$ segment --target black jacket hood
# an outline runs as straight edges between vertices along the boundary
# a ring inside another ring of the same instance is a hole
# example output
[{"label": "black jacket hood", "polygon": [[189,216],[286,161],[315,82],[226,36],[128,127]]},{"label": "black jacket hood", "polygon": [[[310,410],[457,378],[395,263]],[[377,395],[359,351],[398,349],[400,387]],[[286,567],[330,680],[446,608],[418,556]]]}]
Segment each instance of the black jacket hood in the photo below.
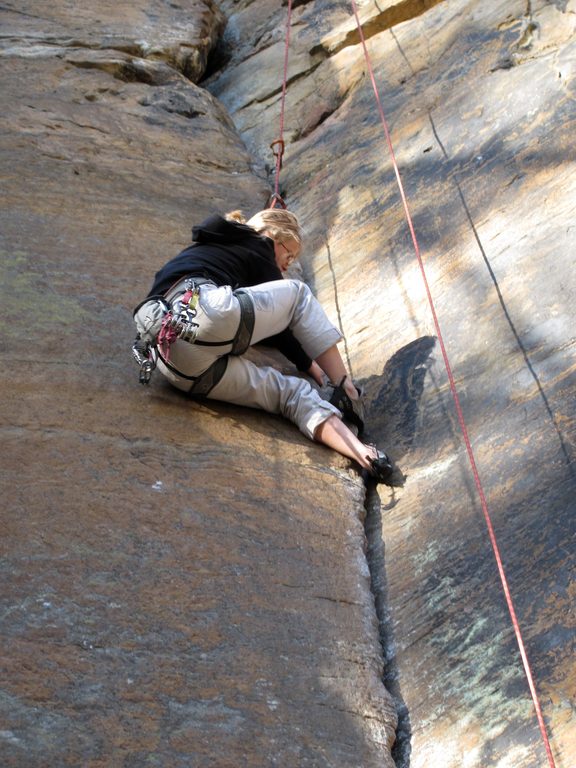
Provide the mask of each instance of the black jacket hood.
[{"label": "black jacket hood", "polygon": [[245,224],[241,224],[235,221],[229,221],[220,215],[214,214],[199,225],[192,227],[192,240],[197,243],[202,244],[210,243],[217,244],[233,244],[250,237],[261,237],[253,228]]}]

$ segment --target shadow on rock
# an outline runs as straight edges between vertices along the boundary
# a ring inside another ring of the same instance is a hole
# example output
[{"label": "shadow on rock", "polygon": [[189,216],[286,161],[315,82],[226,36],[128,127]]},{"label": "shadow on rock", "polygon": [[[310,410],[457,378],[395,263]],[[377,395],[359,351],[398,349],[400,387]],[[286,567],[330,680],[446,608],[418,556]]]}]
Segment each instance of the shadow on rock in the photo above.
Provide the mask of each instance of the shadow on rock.
[{"label": "shadow on rock", "polygon": [[413,443],[420,415],[421,402],[429,360],[436,343],[435,337],[424,336],[399,349],[386,363],[381,375],[372,377],[362,382],[365,388],[366,418],[366,439],[389,451],[393,469],[386,484],[392,488],[388,503],[383,506],[375,481],[368,478],[365,504],[366,512],[365,530],[368,544],[367,555],[379,624],[380,635],[385,661],[383,682],[395,701],[398,723],[392,756],[397,768],[409,768],[411,762],[412,742],[412,729],[410,713],[402,694],[400,671],[397,659],[393,620],[390,614],[384,540],[382,533],[382,513],[391,509],[399,502],[394,488],[403,486],[406,479],[397,462],[407,453]]},{"label": "shadow on rock", "polygon": [[[365,388],[366,418],[366,438],[390,451],[392,458],[396,463],[410,449],[415,435],[420,412],[420,403],[430,356],[437,340],[432,336],[424,336],[399,349],[386,363],[381,374],[370,378],[362,382]],[[405,478],[400,469],[395,463],[390,485],[399,486],[403,485]]]}]

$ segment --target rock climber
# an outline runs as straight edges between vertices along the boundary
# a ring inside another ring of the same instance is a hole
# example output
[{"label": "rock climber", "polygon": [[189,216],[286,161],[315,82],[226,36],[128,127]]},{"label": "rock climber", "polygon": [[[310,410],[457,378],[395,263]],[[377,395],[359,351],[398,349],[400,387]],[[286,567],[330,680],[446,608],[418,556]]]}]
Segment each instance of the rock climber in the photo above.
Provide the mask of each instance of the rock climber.
[{"label": "rock climber", "polygon": [[[294,422],[308,438],[320,442],[358,463],[377,482],[389,482],[393,471],[388,456],[374,446],[363,443],[347,423],[361,430],[363,423],[362,396],[347,371],[336,344],[343,338],[304,282],[283,277],[290,265],[299,257],[303,238],[296,215],[285,209],[271,208],[260,211],[246,222],[240,211],[213,215],[192,230],[193,243],[158,270],[147,298],[133,311],[138,333],[133,351],[146,381],[154,365],[175,387],[190,394],[256,408],[282,415]],[[331,384],[332,395],[326,400],[305,377],[286,375],[270,365],[258,365],[243,356],[249,346],[263,342],[281,351],[301,371],[322,388],[325,374]]]}]

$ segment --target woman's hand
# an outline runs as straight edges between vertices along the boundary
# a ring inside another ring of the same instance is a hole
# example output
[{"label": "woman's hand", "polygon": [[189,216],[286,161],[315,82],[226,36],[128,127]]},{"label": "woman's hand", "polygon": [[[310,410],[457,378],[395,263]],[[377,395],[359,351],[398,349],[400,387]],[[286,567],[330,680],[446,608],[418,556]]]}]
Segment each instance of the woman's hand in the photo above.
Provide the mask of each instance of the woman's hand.
[{"label": "woman's hand", "polygon": [[308,375],[315,380],[315,381],[319,386],[323,386],[324,382],[324,373],[316,361],[312,361],[311,365],[307,372]]}]

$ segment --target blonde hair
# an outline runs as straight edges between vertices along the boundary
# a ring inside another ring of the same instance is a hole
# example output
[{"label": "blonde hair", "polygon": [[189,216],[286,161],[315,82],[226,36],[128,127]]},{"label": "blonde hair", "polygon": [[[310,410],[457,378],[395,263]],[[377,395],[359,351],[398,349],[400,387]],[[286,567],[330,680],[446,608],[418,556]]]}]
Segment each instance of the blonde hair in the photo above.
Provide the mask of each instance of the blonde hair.
[{"label": "blonde hair", "polygon": [[245,224],[246,220],[241,210],[235,210],[225,214],[224,217],[227,221],[233,221],[238,223]]},{"label": "blonde hair", "polygon": [[285,209],[270,208],[258,212],[247,221],[241,211],[237,210],[225,214],[226,220],[246,224],[254,229],[258,232],[267,234],[270,238],[277,242],[287,239],[292,239],[297,242],[299,250],[302,245],[302,235],[299,223],[297,217],[291,212]]}]

